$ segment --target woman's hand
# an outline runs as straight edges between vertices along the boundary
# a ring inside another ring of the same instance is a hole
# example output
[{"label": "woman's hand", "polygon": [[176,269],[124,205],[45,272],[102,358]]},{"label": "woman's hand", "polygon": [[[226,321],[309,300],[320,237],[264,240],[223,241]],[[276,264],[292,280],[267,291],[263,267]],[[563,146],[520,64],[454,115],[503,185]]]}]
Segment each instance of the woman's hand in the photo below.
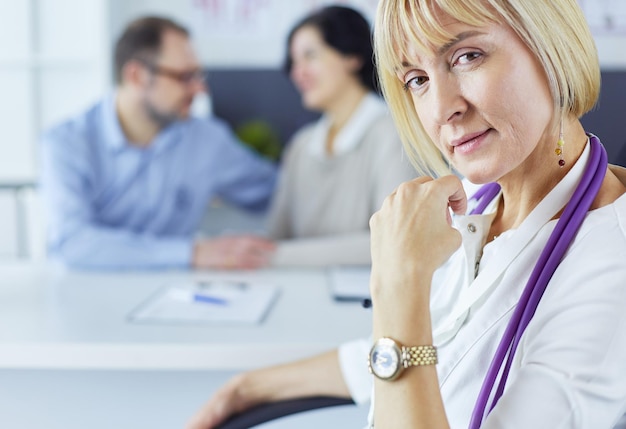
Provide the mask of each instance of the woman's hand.
[{"label": "woman's hand", "polygon": [[382,268],[386,268],[390,273],[416,269],[433,272],[461,245],[461,234],[451,226],[450,208],[456,213],[463,213],[467,205],[466,196],[460,180],[455,176],[446,176],[435,180],[428,177],[421,177],[401,185],[385,200],[380,210],[372,216],[370,222],[373,262]]},{"label": "woman's hand", "polygon": [[434,271],[446,261],[461,244],[461,234],[451,226],[450,208],[456,213],[464,213],[467,206],[467,199],[460,180],[455,176],[450,175],[435,180],[428,177],[421,177],[403,184],[385,200],[380,210],[371,217],[370,224],[371,234],[372,268],[371,290],[375,311],[384,320],[389,320],[395,315],[398,323],[402,323],[402,312],[409,318],[412,313],[426,309],[426,314],[430,295],[430,284]]},{"label": "woman's hand", "polygon": [[273,241],[265,238],[251,235],[235,235],[231,236],[224,236],[208,239],[197,240],[194,246],[192,261],[192,267],[200,269],[258,269],[267,266],[270,262],[275,251],[276,245]]},{"label": "woman's hand", "polygon": [[239,375],[234,377],[218,390],[213,396],[196,414],[187,425],[187,429],[210,429],[215,427],[223,422],[233,415],[251,407],[255,404],[248,398],[243,393],[245,382],[245,375]]},{"label": "woman's hand", "polygon": [[225,421],[234,414],[241,412],[259,404],[281,400],[317,396],[349,397],[349,391],[342,377],[337,349],[310,358],[272,367],[258,369],[235,376],[216,392],[213,396],[196,414],[188,424],[187,429],[211,429]]}]

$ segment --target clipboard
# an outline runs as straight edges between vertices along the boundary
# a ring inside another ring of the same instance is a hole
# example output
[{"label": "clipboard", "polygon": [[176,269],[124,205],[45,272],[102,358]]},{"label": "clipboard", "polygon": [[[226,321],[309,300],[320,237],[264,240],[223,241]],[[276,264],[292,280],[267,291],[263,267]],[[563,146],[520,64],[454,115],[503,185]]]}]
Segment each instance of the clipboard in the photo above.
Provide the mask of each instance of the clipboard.
[{"label": "clipboard", "polygon": [[202,281],[190,281],[167,284],[129,313],[128,319],[131,323],[146,324],[238,324],[251,325],[260,324],[269,311],[278,296],[279,291],[276,285],[243,281],[221,280],[206,280]]}]

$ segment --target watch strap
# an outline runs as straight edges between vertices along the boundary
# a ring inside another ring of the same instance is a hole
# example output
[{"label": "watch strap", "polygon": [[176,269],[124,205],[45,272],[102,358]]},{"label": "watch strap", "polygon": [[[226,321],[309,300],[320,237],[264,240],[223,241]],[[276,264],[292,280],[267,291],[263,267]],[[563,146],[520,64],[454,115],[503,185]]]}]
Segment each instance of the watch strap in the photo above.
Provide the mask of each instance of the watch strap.
[{"label": "watch strap", "polygon": [[403,346],[401,348],[401,361],[404,368],[407,368],[411,366],[417,366],[436,365],[438,362],[437,350],[435,346],[431,345],[422,345],[420,346],[413,346],[409,347]]}]

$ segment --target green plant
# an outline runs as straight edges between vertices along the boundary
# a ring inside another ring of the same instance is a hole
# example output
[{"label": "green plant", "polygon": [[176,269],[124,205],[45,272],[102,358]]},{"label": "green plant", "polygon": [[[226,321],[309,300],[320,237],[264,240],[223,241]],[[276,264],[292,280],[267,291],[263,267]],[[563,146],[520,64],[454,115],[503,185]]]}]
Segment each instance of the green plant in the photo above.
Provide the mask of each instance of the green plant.
[{"label": "green plant", "polygon": [[235,131],[240,140],[263,156],[273,161],[277,161],[281,155],[282,146],[277,133],[270,124],[265,121],[256,119],[247,121],[239,125]]}]

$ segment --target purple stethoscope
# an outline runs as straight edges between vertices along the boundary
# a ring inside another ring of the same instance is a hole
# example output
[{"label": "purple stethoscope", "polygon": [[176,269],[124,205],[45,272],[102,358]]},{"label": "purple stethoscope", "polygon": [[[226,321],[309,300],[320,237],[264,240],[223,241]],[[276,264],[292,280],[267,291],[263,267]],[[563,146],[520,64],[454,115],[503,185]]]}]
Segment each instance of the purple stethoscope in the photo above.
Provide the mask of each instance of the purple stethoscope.
[{"label": "purple stethoscope", "polygon": [[[523,333],[534,314],[550,279],[560,263],[569,245],[573,240],[601,186],[608,166],[606,151],[596,136],[589,134],[590,144],[590,157],[581,179],[549,238],[532,272],[499,344],[484,380],[470,420],[469,429],[479,429],[486,416],[495,406],[502,395],[517,346]],[[500,186],[496,183],[489,183],[480,188],[472,198],[479,201],[470,214],[481,214],[487,206],[500,191]],[[487,412],[487,406],[500,372],[501,376]]]}]

